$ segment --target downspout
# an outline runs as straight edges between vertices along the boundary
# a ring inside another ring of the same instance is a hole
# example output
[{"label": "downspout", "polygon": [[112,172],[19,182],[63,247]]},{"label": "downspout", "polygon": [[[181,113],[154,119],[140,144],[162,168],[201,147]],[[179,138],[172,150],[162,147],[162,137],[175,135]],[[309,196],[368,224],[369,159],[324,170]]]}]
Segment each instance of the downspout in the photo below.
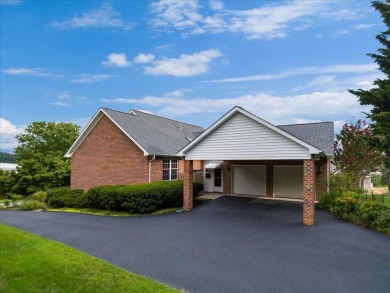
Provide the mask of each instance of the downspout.
[{"label": "downspout", "polygon": [[154,154],[153,156],[149,156],[148,173],[148,183],[151,183],[151,162],[155,160],[156,156]]},{"label": "downspout", "polygon": [[330,157],[327,157],[327,191],[329,194],[330,190],[330,176],[331,170],[330,172],[332,162],[331,161]]}]

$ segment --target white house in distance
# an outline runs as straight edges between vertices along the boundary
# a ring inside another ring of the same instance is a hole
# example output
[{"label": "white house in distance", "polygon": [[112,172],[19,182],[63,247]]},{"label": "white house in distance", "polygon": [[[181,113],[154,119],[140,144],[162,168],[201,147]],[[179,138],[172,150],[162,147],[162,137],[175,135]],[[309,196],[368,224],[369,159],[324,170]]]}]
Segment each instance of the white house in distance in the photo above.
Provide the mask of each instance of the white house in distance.
[{"label": "white house in distance", "polygon": [[0,163],[0,170],[9,171],[16,171],[16,169],[18,166],[17,164],[9,163]]}]

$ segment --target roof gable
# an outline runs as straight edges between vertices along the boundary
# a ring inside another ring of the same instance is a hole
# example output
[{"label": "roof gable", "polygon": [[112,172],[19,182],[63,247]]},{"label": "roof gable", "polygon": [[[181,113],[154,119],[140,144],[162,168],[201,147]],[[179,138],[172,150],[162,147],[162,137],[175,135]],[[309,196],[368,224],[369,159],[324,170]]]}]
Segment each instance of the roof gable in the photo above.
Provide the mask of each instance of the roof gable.
[{"label": "roof gable", "polygon": [[[321,150],[306,142],[294,136],[270,123],[237,106],[229,111],[192,142],[183,148],[179,153],[181,155],[185,155],[200,142],[205,139],[213,133],[224,124],[228,122],[233,117],[238,113],[239,113],[256,123],[289,140],[302,147],[308,150],[308,154],[320,154]],[[242,129],[236,129],[237,133],[243,132]],[[243,136],[241,139],[246,140]],[[252,125],[253,128],[253,122]]]},{"label": "roof gable", "polygon": [[105,115],[130,139],[144,152],[144,155],[176,155],[178,151],[201,133],[204,129],[200,127],[146,113],[141,111],[133,110],[128,113],[121,112],[105,108],[101,108],[95,115],[84,129],[78,138],[74,143],[65,156],[70,158],[76,150],[103,115]]}]

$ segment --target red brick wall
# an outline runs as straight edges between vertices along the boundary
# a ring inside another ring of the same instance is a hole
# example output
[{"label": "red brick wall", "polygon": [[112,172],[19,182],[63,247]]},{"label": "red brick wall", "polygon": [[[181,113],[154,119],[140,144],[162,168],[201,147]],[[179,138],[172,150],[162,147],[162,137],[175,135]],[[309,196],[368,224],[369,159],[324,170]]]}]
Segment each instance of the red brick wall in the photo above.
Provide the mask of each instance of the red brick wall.
[{"label": "red brick wall", "polygon": [[[91,131],[86,138],[73,155],[71,159],[71,188],[80,188],[86,190],[94,186],[145,183],[149,182],[149,163],[148,159],[135,143],[132,142],[119,128],[113,124],[109,118],[104,115]],[[151,181],[162,181],[162,158],[157,158],[151,162]],[[183,160],[179,160],[179,179],[183,178],[184,163]]]},{"label": "red brick wall", "polygon": [[324,193],[327,192],[328,186],[328,177],[327,179],[328,171],[328,158],[326,157],[321,157],[319,161],[316,161],[316,200],[319,200]]},{"label": "red brick wall", "polygon": [[193,170],[196,171],[203,170],[203,161],[199,160],[194,160],[193,163]]},{"label": "red brick wall", "polygon": [[[117,127],[104,115],[91,131],[86,138],[73,155],[71,159],[71,187],[74,188],[88,189],[93,186],[127,184],[140,183],[148,182],[148,159],[138,147]],[[159,164],[159,161],[154,161],[153,165]]]},{"label": "red brick wall", "polygon": [[184,177],[183,180],[183,210],[187,211],[192,210],[193,206],[193,161],[189,160],[185,160],[183,164]]},{"label": "red brick wall", "polygon": [[310,160],[304,160],[303,163],[304,174],[303,183],[303,225],[314,225],[314,212],[315,190],[315,181],[316,171],[314,158]]}]

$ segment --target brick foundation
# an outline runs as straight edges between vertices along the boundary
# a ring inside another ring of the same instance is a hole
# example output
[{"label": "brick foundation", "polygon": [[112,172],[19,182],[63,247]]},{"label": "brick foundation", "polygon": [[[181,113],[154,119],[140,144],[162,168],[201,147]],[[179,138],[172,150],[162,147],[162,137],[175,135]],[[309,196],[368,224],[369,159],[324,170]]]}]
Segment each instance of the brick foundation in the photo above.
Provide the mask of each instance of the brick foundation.
[{"label": "brick foundation", "polygon": [[184,163],[184,168],[183,189],[183,209],[187,211],[188,211],[192,210],[193,206],[193,161],[189,160],[185,160]]},{"label": "brick foundation", "polygon": [[303,183],[303,224],[306,225],[314,225],[314,217],[315,203],[314,205],[315,197],[315,169],[316,171],[314,159],[308,160],[303,160],[303,170],[304,174]]}]

